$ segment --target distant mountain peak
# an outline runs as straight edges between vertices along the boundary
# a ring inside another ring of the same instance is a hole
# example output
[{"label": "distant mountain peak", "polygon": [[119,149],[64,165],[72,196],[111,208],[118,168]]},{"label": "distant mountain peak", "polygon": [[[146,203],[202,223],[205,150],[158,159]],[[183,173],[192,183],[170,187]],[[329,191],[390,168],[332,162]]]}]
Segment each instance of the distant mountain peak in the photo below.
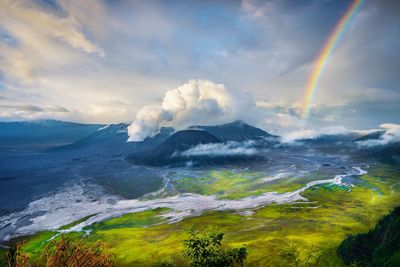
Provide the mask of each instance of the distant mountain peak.
[{"label": "distant mountain peak", "polygon": [[180,159],[173,157],[175,152],[184,151],[197,145],[204,144],[219,143],[222,141],[208,132],[203,130],[189,129],[185,130],[178,131],[174,133],[158,146],[150,151],[134,155],[130,157],[133,162],[137,164],[141,164],[153,166],[160,166],[173,164],[180,161]]},{"label": "distant mountain peak", "polygon": [[234,121],[220,125],[221,126],[226,126],[230,125],[243,126],[247,125],[250,126],[250,125],[246,123],[242,120],[236,120]]},{"label": "distant mountain peak", "polygon": [[267,138],[277,138],[277,136],[272,135],[259,128],[250,125],[241,120],[237,120],[232,122],[224,124],[212,126],[207,126],[197,125],[189,127],[188,129],[204,130],[210,133],[223,141],[235,141],[240,142],[248,140],[259,140]]},{"label": "distant mountain peak", "polygon": [[197,165],[222,164],[229,164],[237,161],[241,162],[258,159],[261,156],[249,155],[232,155],[228,153],[224,153],[218,156],[209,156],[207,153],[203,155],[184,155],[179,153],[203,145],[209,149],[220,146],[223,149],[229,149],[223,146],[234,143],[241,147],[247,141],[252,141],[259,146],[269,146],[279,141],[277,137],[269,134],[261,129],[252,126],[240,120],[225,124],[212,126],[203,126],[199,125],[189,127],[188,129],[175,132],[170,137],[153,149],[142,153],[133,154],[129,159],[135,164],[140,164],[154,166],[177,165],[185,165],[186,161],[191,161]]},{"label": "distant mountain peak", "polygon": [[381,136],[386,132],[383,130],[379,131],[377,131],[370,133],[358,138],[355,140],[353,141],[358,142],[370,140],[376,140],[381,138]]}]

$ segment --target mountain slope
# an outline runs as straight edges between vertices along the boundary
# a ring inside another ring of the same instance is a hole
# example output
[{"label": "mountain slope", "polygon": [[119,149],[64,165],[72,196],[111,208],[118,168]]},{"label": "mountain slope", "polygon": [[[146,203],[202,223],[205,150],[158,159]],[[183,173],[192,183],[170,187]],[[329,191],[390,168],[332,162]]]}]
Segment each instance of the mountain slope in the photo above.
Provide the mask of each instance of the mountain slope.
[{"label": "mountain slope", "polygon": [[380,145],[370,146],[360,147],[359,149],[359,153],[365,156],[377,159],[381,161],[382,162],[390,164],[400,164],[400,142],[396,142],[394,143],[389,143],[385,145]]},{"label": "mountain slope", "polygon": [[305,144],[322,145],[334,145],[343,144],[351,144],[355,139],[359,138],[359,134],[355,133],[345,133],[341,134],[326,134],[318,136],[314,138],[307,138],[295,140],[298,142],[305,143]]},{"label": "mountain slope", "polygon": [[398,207],[378,222],[375,228],[367,233],[352,236],[343,241],[338,250],[338,255],[343,259],[346,264],[355,264],[358,266],[400,266],[400,207]]},{"label": "mountain slope", "polygon": [[371,140],[376,140],[380,138],[385,132],[386,131],[378,131],[371,133],[358,138],[354,140],[355,142]]},{"label": "mountain slope", "polygon": [[400,142],[395,142],[385,141],[383,137],[386,131],[378,131],[368,134],[357,139],[354,142],[358,147],[360,154],[371,157],[375,158],[383,162],[391,164],[400,164]]},{"label": "mountain slope", "polygon": [[107,125],[98,129],[94,132],[73,142],[73,143],[58,147],[53,149],[54,151],[58,151],[72,149],[77,149],[92,145],[96,145],[100,143],[106,142],[112,138],[117,139],[123,139],[126,135],[126,127],[129,125],[122,123],[118,124],[112,125]]},{"label": "mountain slope", "polygon": [[162,128],[158,134],[152,137],[147,138],[141,142],[127,142],[128,136],[127,130],[128,124],[121,123],[119,124],[114,124],[105,126],[90,134],[70,144],[50,149],[49,152],[76,151],[82,153],[91,153],[96,154],[100,153],[105,154],[115,154],[126,155],[132,153],[151,149],[165,140],[173,133],[174,129],[170,128]]},{"label": "mountain slope", "polygon": [[227,142],[223,142],[218,138],[204,130],[194,130],[192,129],[179,131],[175,133],[158,146],[151,150],[140,153],[133,154],[129,158],[132,163],[141,165],[158,166],[179,166],[192,165],[197,166],[238,163],[257,160],[262,157],[256,153],[256,148],[248,148],[245,144],[231,141]]},{"label": "mountain slope", "polygon": [[222,141],[216,137],[205,131],[199,130],[184,130],[176,132],[158,146],[151,150],[144,153],[133,155],[129,158],[136,164],[141,164],[153,166],[158,166],[169,165],[177,163],[181,160],[179,157],[174,156],[175,152],[183,151],[200,144],[208,144],[219,143]]},{"label": "mountain slope", "polygon": [[263,140],[267,138],[276,139],[277,137],[266,132],[261,129],[251,126],[241,121],[235,121],[235,122],[214,126],[192,126],[188,129],[200,129],[206,131],[210,133],[224,142],[229,141],[234,141],[241,142],[249,140]]},{"label": "mountain slope", "polygon": [[98,129],[104,125],[97,124],[84,124],[52,120],[39,120],[37,121],[11,122],[0,122],[0,145],[5,145],[9,146],[16,145],[20,145],[26,147],[31,146],[45,147],[49,147],[73,142],[96,131]]}]

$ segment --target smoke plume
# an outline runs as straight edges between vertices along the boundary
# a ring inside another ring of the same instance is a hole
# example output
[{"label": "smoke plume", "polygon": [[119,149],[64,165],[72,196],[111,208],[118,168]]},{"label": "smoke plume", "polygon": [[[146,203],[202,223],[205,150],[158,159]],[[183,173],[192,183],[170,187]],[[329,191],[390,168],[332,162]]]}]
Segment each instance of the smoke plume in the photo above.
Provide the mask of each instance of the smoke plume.
[{"label": "smoke plume", "polygon": [[175,89],[167,91],[162,101],[158,104],[145,106],[136,114],[136,118],[128,128],[129,141],[141,141],[158,133],[161,127],[165,125],[176,127],[185,127],[195,124],[215,124],[225,122],[232,120],[239,119],[247,106],[247,112],[251,106],[251,102],[248,97],[240,96],[229,90],[222,84],[216,84],[210,81],[204,80],[190,80],[189,82]]}]

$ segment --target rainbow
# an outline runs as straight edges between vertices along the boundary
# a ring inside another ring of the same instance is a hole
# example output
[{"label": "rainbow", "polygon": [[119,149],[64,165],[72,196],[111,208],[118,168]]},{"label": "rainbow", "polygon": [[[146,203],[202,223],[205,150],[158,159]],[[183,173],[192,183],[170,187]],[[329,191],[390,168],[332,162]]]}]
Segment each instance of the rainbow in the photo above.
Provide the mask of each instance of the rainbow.
[{"label": "rainbow", "polygon": [[323,48],[316,59],[310,76],[306,88],[306,92],[302,107],[302,117],[304,121],[307,121],[312,107],[313,100],[315,96],[320,78],[321,78],[323,70],[326,66],[331,54],[338,44],[343,35],[346,31],[348,27],[349,23],[358,11],[365,0],[353,0],[329,36]]}]

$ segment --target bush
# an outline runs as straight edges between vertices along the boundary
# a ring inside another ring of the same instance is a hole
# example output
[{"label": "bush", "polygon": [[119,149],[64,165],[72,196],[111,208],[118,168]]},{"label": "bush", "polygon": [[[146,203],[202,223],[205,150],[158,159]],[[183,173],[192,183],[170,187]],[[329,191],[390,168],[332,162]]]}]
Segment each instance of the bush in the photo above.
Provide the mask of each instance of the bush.
[{"label": "bush", "polygon": [[239,264],[243,266],[247,256],[247,249],[243,246],[239,248],[232,248],[222,249],[222,244],[221,244],[224,234],[220,232],[216,231],[212,231],[211,233],[201,234],[197,232],[191,231],[188,239],[184,241],[185,250],[184,255],[189,258],[189,263],[191,266],[208,267],[214,266],[223,267],[232,266],[235,264]]},{"label": "bush", "polygon": [[79,240],[78,241],[71,238],[65,238],[63,236],[58,240],[53,240],[50,244],[46,246],[43,252],[43,256],[46,263],[46,267],[54,267],[63,266],[70,267],[74,266],[87,267],[107,267],[114,266],[114,258],[112,254],[107,252],[105,243],[98,241],[93,245],[88,245]]},{"label": "bush", "polygon": [[328,257],[328,250],[320,247],[322,246],[315,244],[310,245],[312,246],[307,246],[303,244],[300,246],[292,240],[289,244],[282,248],[282,251],[280,255],[287,264],[287,266],[291,266],[295,267],[304,266],[313,267],[328,266],[324,261]]},{"label": "bush", "polygon": [[14,247],[3,253],[2,258],[1,264],[5,266],[11,267],[15,266],[20,267],[27,267],[31,265],[29,265],[29,261],[30,257],[26,251],[26,242],[24,241],[20,243],[17,243]]},{"label": "bush", "polygon": [[400,207],[396,207],[391,213],[387,215],[378,222],[374,229],[371,230],[367,233],[351,236],[343,241],[337,250],[337,253],[346,264],[355,264],[359,266],[400,266]]},{"label": "bush", "polygon": [[288,246],[284,248],[282,254],[281,252],[281,257],[285,258],[290,264],[292,266],[297,267],[302,262],[301,255],[301,249],[296,246],[293,240]]},{"label": "bush", "polygon": [[26,242],[17,243],[15,246],[3,254],[3,258],[0,262],[1,266],[16,267],[42,266],[51,267],[107,267],[114,266],[114,257],[111,253],[107,252],[107,247],[103,242],[98,241],[93,245],[86,244],[82,241],[62,236],[57,240],[53,240],[43,248],[41,262],[31,262],[28,251],[26,249]]}]

